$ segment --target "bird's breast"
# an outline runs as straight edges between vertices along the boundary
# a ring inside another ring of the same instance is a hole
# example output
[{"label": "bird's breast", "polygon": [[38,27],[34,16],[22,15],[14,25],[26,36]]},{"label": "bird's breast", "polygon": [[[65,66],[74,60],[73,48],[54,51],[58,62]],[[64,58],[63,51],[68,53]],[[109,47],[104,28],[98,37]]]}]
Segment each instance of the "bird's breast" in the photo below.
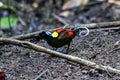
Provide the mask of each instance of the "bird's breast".
[{"label": "bird's breast", "polygon": [[73,40],[71,39],[49,39],[51,40],[47,40],[47,42],[50,46],[58,48],[63,46],[67,44]]}]

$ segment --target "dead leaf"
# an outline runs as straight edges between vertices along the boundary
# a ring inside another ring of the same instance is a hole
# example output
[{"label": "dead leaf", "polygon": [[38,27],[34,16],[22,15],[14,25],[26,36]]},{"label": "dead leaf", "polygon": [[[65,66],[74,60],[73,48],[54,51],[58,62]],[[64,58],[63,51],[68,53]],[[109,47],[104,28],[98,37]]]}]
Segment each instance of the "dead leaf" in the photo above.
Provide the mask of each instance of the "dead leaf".
[{"label": "dead leaf", "polygon": [[[89,1],[90,0],[70,0],[64,4],[62,8],[62,10],[63,10],[76,7],[78,6],[87,4]],[[72,14],[74,13],[71,11],[63,11],[65,12],[62,12],[61,11],[60,16],[67,17]],[[83,8],[82,6],[81,8]]]},{"label": "dead leaf", "polygon": [[114,47],[117,48],[120,46],[120,40],[118,40],[118,41],[114,43]]},{"label": "dead leaf", "polygon": [[6,75],[4,71],[3,73],[1,70],[0,75],[0,80],[5,80]]},{"label": "dead leaf", "polygon": [[116,5],[120,5],[120,0],[108,0],[109,3]]},{"label": "dead leaf", "polygon": [[36,2],[35,2],[31,5],[35,8],[38,8],[39,6],[40,5]]},{"label": "dead leaf", "polygon": [[69,11],[63,11],[65,12],[62,12],[58,15],[65,17],[67,17],[73,12]]},{"label": "dead leaf", "polygon": [[71,8],[77,7],[77,6],[86,4],[90,1],[88,0],[70,0],[64,4],[62,8],[62,10],[68,9]]}]

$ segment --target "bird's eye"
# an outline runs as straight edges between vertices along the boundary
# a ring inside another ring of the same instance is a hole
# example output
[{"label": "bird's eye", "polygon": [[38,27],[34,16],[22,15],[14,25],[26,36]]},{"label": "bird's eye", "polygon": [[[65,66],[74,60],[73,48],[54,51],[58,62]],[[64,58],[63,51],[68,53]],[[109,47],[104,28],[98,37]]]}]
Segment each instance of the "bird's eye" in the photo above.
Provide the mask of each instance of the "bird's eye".
[{"label": "bird's eye", "polygon": [[48,36],[52,36],[52,33],[47,31],[47,32],[44,33],[48,35]]}]

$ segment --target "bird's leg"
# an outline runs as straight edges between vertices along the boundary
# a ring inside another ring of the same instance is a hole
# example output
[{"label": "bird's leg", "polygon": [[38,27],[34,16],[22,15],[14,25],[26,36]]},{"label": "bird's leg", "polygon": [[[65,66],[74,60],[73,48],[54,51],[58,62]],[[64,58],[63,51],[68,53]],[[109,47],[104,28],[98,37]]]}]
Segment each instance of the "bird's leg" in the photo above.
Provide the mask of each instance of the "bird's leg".
[{"label": "bird's leg", "polygon": [[58,52],[61,51],[63,50],[60,48],[55,48],[54,46],[53,50]]},{"label": "bird's leg", "polygon": [[68,43],[68,45],[66,46],[68,46],[66,50],[66,54],[68,54],[70,45],[70,43]]},{"label": "bird's leg", "polygon": [[54,47],[53,50],[56,51],[57,51],[57,48]]}]

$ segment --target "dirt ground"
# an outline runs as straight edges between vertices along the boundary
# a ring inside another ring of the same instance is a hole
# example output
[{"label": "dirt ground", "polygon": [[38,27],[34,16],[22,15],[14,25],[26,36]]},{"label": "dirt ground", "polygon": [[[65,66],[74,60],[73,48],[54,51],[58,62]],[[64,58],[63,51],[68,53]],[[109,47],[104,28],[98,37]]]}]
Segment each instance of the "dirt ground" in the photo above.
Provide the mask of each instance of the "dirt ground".
[{"label": "dirt ground", "polygon": [[[42,75],[40,78],[40,80],[120,80],[120,75],[102,71],[91,68],[81,64],[74,63],[64,59],[56,57],[51,56],[48,54],[41,52],[39,52],[29,49],[13,45],[0,45],[0,70],[5,71],[7,76],[7,80],[30,80],[35,79],[39,74],[43,74]],[[113,44],[120,39],[120,35],[119,30],[115,31],[116,30],[111,30],[103,31],[100,29],[98,30],[91,31],[87,37],[81,38],[77,36],[74,38],[71,44],[70,49],[69,55],[71,55],[79,57],[84,59],[89,60],[98,64],[101,64],[106,66],[110,66],[117,69],[120,69],[120,50],[111,51],[115,48],[114,47]],[[81,13],[84,15],[88,15],[89,13],[90,18],[87,23],[97,22],[112,21],[117,16],[113,16],[112,17],[113,13],[111,13],[112,9],[112,7],[109,8],[102,12],[100,8],[94,9],[99,6],[95,6],[97,7],[91,9],[87,12]],[[53,49],[43,40],[40,41],[36,43],[39,45],[41,45],[47,48]],[[75,23],[84,23],[84,21],[83,20],[79,21],[78,19],[75,19],[75,16],[70,16],[72,17],[67,18]],[[51,28],[50,26],[46,28],[48,29]],[[63,47],[64,50],[67,47]],[[100,12],[100,14],[96,14],[99,12]],[[65,52],[65,50],[61,51],[64,52]],[[94,11],[94,12],[92,11],[93,9]],[[60,25],[62,24],[57,24]]]},{"label": "dirt ground", "polygon": [[[108,73],[101,71],[96,70],[83,65],[79,65],[61,58],[53,57],[49,55],[42,52],[38,52],[28,49],[12,45],[7,45],[3,46],[0,46],[0,55],[1,53],[0,60],[0,69],[5,71],[7,75],[8,80],[29,80],[34,79],[37,75],[42,73],[42,72],[46,71],[47,72],[43,74],[41,78],[41,80],[118,80],[120,79],[120,75]],[[81,38],[76,37],[72,42],[69,54],[72,55],[95,62],[98,64],[100,64],[113,67],[115,68],[120,69],[120,65],[119,60],[120,62],[120,50],[115,51],[111,52],[110,51],[114,49],[113,45],[120,37],[119,33],[114,34],[115,32],[96,31],[92,32],[90,32],[90,34],[85,38],[79,39]],[[41,45],[47,47],[47,45],[44,41],[40,41],[40,42],[36,44]],[[109,52],[111,53],[106,53]]]}]

